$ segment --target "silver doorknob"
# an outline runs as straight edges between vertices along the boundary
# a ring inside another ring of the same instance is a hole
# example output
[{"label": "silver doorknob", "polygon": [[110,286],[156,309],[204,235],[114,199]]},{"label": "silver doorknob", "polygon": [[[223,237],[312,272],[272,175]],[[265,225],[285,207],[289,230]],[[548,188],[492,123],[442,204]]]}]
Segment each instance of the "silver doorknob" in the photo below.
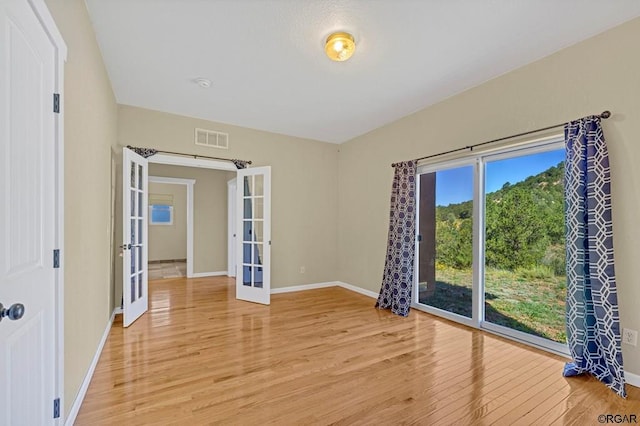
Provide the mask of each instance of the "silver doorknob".
[{"label": "silver doorknob", "polygon": [[0,303],[0,322],[4,317],[8,317],[11,320],[18,320],[22,318],[25,312],[25,308],[23,304],[19,303],[15,303],[7,309],[2,305],[4,304]]}]

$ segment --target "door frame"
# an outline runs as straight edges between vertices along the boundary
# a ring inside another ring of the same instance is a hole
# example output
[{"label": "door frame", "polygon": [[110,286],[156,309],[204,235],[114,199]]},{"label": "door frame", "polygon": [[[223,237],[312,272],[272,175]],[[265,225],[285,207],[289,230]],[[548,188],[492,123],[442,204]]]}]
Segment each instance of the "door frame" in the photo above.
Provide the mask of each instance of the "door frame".
[{"label": "door frame", "polygon": [[[193,278],[193,256],[194,248],[193,244],[194,236],[194,185],[197,181],[194,179],[190,179],[155,176],[148,176],[148,183],[154,183],[180,185],[185,185],[187,188],[186,213],[187,223],[187,228],[186,232],[187,236],[187,278]],[[149,235],[149,230],[150,224],[147,220],[147,235]],[[146,262],[150,262],[148,258]]]},{"label": "door frame", "polygon": [[55,50],[55,69],[50,71],[54,73],[54,91],[60,95],[60,112],[54,116],[55,127],[54,144],[55,163],[54,165],[56,177],[54,199],[55,229],[54,244],[60,251],[60,267],[54,270],[56,300],[52,301],[54,305],[54,316],[56,323],[54,327],[56,335],[54,339],[56,343],[55,353],[57,358],[56,362],[55,383],[56,394],[60,399],[61,412],[58,421],[61,425],[65,420],[64,370],[64,269],[65,261],[64,238],[64,115],[65,111],[64,104],[64,69],[68,53],[66,44],[44,0],[28,0],[28,3],[45,31]]},{"label": "door frame", "polygon": [[[147,158],[149,164],[159,164],[180,166],[189,167],[202,168],[216,170],[237,172],[238,169],[230,162],[214,160],[202,158],[185,157],[181,156],[166,154],[156,154]],[[190,275],[188,270],[187,273],[187,278],[193,278],[193,268]],[[235,246],[230,249],[235,250]],[[229,260],[229,253],[227,253],[228,258]]]}]

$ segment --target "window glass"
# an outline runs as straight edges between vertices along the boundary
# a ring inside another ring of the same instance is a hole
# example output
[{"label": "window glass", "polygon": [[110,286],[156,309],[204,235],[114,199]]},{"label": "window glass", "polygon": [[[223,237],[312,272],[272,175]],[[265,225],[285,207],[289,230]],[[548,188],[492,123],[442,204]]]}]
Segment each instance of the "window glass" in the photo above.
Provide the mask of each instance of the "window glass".
[{"label": "window glass", "polygon": [[171,225],[173,222],[173,207],[168,205],[162,205],[157,204],[151,205],[149,207],[150,214],[149,215],[149,223],[153,225]]}]

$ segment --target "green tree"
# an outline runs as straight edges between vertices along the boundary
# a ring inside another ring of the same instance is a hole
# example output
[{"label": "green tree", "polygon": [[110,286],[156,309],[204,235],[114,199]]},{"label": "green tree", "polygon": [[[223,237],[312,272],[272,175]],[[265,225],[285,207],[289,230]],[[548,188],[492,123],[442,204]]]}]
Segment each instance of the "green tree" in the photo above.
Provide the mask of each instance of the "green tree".
[{"label": "green tree", "polygon": [[464,219],[458,219],[450,216],[448,220],[436,222],[436,259],[439,263],[456,268],[467,268],[471,267],[472,261],[472,221],[470,218]]},{"label": "green tree", "polygon": [[486,208],[486,264],[495,268],[513,270],[519,267],[527,268],[536,265],[544,255],[547,240],[545,221],[539,213],[538,205],[535,201],[533,192],[524,188],[514,186],[502,193],[500,198],[496,197],[488,197]]}]

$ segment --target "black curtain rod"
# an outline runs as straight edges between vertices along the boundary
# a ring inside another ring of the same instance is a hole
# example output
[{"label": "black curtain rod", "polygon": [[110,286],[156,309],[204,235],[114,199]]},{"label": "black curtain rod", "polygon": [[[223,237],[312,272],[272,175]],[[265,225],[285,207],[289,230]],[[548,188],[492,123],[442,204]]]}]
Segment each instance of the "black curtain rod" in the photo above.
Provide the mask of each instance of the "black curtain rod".
[{"label": "black curtain rod", "polygon": [[183,156],[192,157],[195,159],[199,158],[203,158],[216,160],[227,161],[235,163],[235,162],[240,161],[247,164],[252,164],[252,161],[240,160],[232,159],[217,157],[201,155],[181,153],[177,152],[158,150],[155,151],[158,153],[171,154],[175,155],[179,155]]},{"label": "black curtain rod", "polygon": [[127,145],[126,148],[130,149],[142,157],[147,158],[159,153],[171,154],[176,155],[191,157],[195,159],[202,158],[232,162],[236,167],[238,169],[245,169],[247,164],[252,164],[252,162],[243,160],[236,159],[232,159],[216,157],[200,155],[183,153],[168,151],[158,150],[151,148],[146,148],[134,147],[130,145]]},{"label": "black curtain rod", "polygon": [[251,160],[238,160],[229,158],[213,157],[207,155],[187,154],[183,152],[165,151],[157,150],[153,150],[157,153],[178,155],[182,155],[186,157],[192,157],[195,159],[202,158],[206,158],[210,160],[214,160],[229,161],[233,163],[238,169],[244,169],[247,164],[251,164]]},{"label": "black curtain rod", "polygon": [[[468,150],[472,151],[476,147],[498,142],[543,131],[552,129],[563,126],[567,123],[562,123],[538,129],[525,132],[504,137],[476,144],[431,155],[418,158],[414,161],[418,161],[431,158],[461,151]],[[608,119],[611,115],[611,111],[605,110],[600,114],[596,116],[602,119]]]}]

